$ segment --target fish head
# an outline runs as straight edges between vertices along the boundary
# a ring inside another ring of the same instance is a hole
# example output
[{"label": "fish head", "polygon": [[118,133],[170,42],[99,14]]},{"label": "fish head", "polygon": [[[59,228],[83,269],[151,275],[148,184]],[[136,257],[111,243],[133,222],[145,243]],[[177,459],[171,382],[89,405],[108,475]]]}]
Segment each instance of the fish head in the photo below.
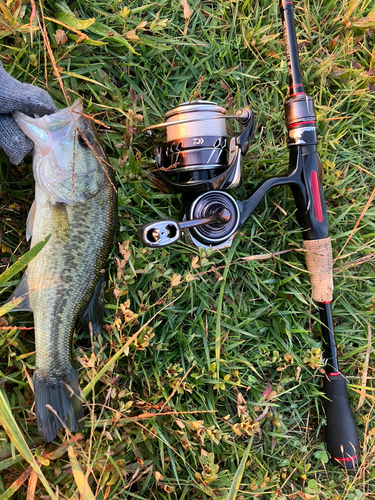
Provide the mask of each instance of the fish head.
[{"label": "fish head", "polygon": [[72,205],[82,203],[96,194],[104,184],[106,172],[104,166],[106,162],[104,153],[98,140],[92,121],[83,114],[83,105],[81,99],[77,99],[73,105],[50,115],[46,115],[40,118],[33,118],[17,111],[13,113],[13,117],[20,128],[34,143],[33,173],[36,183],[48,197],[52,203],[60,202]]}]

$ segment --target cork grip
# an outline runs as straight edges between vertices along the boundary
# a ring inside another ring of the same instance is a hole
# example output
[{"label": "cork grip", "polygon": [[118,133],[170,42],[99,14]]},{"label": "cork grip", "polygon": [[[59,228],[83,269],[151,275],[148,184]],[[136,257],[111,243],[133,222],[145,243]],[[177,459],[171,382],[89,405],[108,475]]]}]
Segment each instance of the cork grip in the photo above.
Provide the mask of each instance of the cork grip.
[{"label": "cork grip", "polygon": [[310,274],[310,280],[312,287],[312,297],[314,301],[323,303],[332,301],[333,288],[332,265],[332,253],[331,240],[329,237],[324,239],[314,240],[305,240],[303,246],[306,252],[305,253],[306,266]]}]

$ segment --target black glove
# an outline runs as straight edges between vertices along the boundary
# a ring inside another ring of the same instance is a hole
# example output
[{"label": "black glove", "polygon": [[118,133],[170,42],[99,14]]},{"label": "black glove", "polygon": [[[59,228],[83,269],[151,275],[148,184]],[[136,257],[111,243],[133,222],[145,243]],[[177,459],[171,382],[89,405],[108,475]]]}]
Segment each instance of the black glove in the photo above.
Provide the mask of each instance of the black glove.
[{"label": "black glove", "polygon": [[11,163],[15,165],[19,164],[27,153],[33,148],[33,142],[27,137],[23,133],[12,118],[11,113],[16,110],[20,111],[32,117],[35,115],[41,116],[55,112],[56,108],[51,98],[46,91],[32,85],[19,82],[7,73],[0,62],[0,146],[8,156]]}]

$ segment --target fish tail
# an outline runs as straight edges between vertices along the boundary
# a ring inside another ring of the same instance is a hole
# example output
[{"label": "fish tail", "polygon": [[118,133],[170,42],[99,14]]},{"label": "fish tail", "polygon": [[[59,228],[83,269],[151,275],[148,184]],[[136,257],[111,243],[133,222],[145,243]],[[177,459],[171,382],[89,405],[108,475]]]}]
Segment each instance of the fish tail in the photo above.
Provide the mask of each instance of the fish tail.
[{"label": "fish tail", "polygon": [[84,416],[79,387],[77,373],[73,367],[70,367],[68,371],[62,375],[47,375],[37,370],[34,373],[33,379],[35,395],[35,411],[37,418],[37,425],[39,434],[46,442],[50,442],[55,438],[60,427],[65,425],[71,432],[84,430]]}]

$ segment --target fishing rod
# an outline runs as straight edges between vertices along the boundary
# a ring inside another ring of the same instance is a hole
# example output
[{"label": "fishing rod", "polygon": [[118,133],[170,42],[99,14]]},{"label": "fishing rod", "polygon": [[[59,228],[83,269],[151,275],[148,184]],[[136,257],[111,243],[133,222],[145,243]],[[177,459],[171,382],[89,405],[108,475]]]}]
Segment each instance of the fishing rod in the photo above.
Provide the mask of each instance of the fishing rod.
[{"label": "fishing rod", "polygon": [[360,461],[360,444],[354,418],[349,404],[345,377],[341,374],[338,363],[331,306],[333,291],[332,262],[332,247],[328,232],[328,219],[323,195],[322,178],[322,165],[317,151],[316,122],[312,98],[305,94],[300,71],[292,1],[281,2],[280,7],[287,58],[290,96],[285,103],[285,117],[288,134],[289,160],[290,170],[294,169],[298,162],[302,162],[302,173],[305,189],[295,183],[291,185],[297,208],[297,217],[302,229],[304,242],[306,266],[310,274],[313,300],[318,304],[319,309],[326,362],[326,371],[324,380],[325,404],[327,423],[325,432],[327,447],[333,461],[348,469],[356,468]]},{"label": "fishing rod", "polygon": [[[339,368],[335,341],[331,306],[333,289],[331,240],[328,235],[328,220],[323,194],[321,161],[317,151],[316,120],[312,98],[305,94],[300,71],[292,1],[284,1],[280,6],[288,67],[290,95],[285,104],[285,120],[288,133],[287,140],[289,151],[289,175],[265,179],[247,199],[239,201],[226,191],[239,186],[241,179],[241,156],[245,154],[252,139],[254,130],[254,116],[249,108],[240,109],[233,115],[226,114],[224,109],[211,101],[195,101],[184,103],[166,113],[164,122],[148,127],[144,131],[154,144],[156,165],[160,175],[172,191],[182,194],[183,203],[182,222],[171,219],[154,221],[138,227],[138,236],[145,245],[154,248],[159,248],[176,243],[185,231],[197,247],[218,249],[230,247],[235,236],[270,189],[274,187],[287,184],[291,186],[297,209],[297,216],[303,234],[306,263],[312,286],[312,299],[318,304],[326,364],[326,372],[324,381],[327,448],[334,463],[348,469],[356,468],[360,462],[358,434],[348,400],[346,381]],[[236,119],[243,129],[228,141],[225,121],[229,119]],[[153,140],[153,129],[166,128],[166,144],[156,144]]]}]

